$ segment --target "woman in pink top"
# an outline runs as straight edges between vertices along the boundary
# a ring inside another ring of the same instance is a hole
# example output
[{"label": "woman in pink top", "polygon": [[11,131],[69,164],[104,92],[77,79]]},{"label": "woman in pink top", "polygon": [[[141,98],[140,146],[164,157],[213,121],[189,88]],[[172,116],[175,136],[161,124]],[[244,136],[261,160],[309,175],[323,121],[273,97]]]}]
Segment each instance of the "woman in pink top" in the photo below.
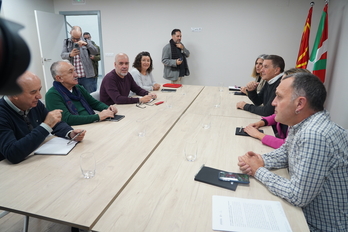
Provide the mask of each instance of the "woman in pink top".
[{"label": "woman in pink top", "polygon": [[[286,126],[275,121],[275,114],[272,115],[267,117],[263,117],[260,121],[251,124],[244,128],[244,131],[250,135],[251,136],[260,140],[265,145],[269,146],[273,148],[278,148],[283,144],[285,143],[285,140],[287,136],[287,126]],[[276,127],[277,135],[278,137],[267,135],[258,131],[257,129],[264,126],[274,126]]]},{"label": "woman in pink top", "polygon": [[[260,121],[251,124],[244,128],[244,131],[250,135],[252,137],[259,139],[263,144],[271,147],[276,149],[278,148],[285,143],[285,142],[288,132],[287,126],[279,123],[275,121],[275,114],[272,115],[267,117],[263,117]],[[273,126],[276,136],[267,135],[258,131],[257,129],[264,126]],[[286,71],[285,70],[283,77],[294,73],[305,72],[309,73],[311,72],[306,69],[292,68]]]}]

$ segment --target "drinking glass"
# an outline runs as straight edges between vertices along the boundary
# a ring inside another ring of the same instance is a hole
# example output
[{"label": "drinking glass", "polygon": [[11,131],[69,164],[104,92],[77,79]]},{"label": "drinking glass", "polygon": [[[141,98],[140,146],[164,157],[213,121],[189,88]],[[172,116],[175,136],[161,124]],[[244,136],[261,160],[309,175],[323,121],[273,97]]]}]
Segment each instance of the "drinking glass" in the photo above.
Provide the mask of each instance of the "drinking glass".
[{"label": "drinking glass", "polygon": [[96,166],[96,162],[95,157],[93,152],[85,152],[80,155],[80,167],[84,178],[87,179],[93,178],[95,175]]},{"label": "drinking glass", "polygon": [[137,136],[141,137],[145,137],[146,135],[146,119],[142,118],[137,120],[136,121],[136,127],[137,133],[136,131]]},{"label": "drinking glass", "polygon": [[184,86],[183,84],[180,88],[180,92],[182,95],[186,95],[185,88],[184,90]]},{"label": "drinking glass", "polygon": [[220,92],[216,94],[215,97],[215,102],[214,105],[215,103],[215,108],[219,108],[221,105],[221,93]]},{"label": "drinking glass", "polygon": [[219,82],[219,92],[223,92],[224,88],[224,83],[223,82]]},{"label": "drinking glass", "polygon": [[208,115],[204,117],[202,123],[203,130],[204,129],[209,129],[211,126],[211,117],[212,116]]},{"label": "drinking glass", "polygon": [[196,160],[197,156],[197,141],[188,141],[185,143],[184,152],[184,153],[186,160],[192,162]]},{"label": "drinking glass", "polygon": [[172,102],[172,94],[168,93],[166,97],[166,103],[165,101],[167,108],[172,108],[173,107]]}]

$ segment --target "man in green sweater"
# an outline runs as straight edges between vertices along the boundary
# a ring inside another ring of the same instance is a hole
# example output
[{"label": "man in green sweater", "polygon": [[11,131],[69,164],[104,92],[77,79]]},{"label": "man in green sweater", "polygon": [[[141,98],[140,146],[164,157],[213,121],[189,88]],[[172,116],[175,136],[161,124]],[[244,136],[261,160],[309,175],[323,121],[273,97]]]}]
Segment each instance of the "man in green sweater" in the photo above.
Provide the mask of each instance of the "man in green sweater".
[{"label": "man in green sweater", "polygon": [[[64,121],[70,125],[80,125],[104,120],[108,118],[113,118],[117,111],[116,107],[113,105],[109,106],[95,99],[88,93],[86,89],[79,85],[77,75],[75,71],[75,67],[68,61],[58,61],[53,63],[50,69],[54,80],[53,85],[45,95],[46,108],[50,110],[58,109],[62,109],[62,121]],[[94,110],[99,111],[99,113],[95,113]]]}]

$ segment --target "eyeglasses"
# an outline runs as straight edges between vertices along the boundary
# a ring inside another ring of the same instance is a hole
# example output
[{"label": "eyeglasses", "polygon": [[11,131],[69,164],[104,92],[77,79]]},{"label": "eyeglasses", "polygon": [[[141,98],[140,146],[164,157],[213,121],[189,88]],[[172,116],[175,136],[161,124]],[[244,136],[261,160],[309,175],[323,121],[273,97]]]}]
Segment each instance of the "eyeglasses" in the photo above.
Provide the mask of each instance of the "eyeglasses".
[{"label": "eyeglasses", "polygon": [[143,109],[147,107],[141,103],[136,103],[136,107]]},{"label": "eyeglasses", "polygon": [[76,38],[72,37],[71,38],[72,41],[76,41],[76,42],[80,40],[80,38]]}]

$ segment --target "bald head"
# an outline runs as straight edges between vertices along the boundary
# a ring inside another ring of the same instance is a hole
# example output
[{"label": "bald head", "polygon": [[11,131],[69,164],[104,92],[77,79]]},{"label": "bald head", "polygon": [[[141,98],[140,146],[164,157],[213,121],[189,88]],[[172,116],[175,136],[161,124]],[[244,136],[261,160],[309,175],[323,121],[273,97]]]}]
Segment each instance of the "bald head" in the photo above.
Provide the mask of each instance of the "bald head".
[{"label": "bald head", "polygon": [[129,64],[129,60],[128,56],[124,53],[120,53],[115,56],[115,60],[114,65],[116,73],[122,78],[123,78],[128,74]]},{"label": "bald head", "polygon": [[115,61],[116,63],[119,59],[124,58],[128,59],[128,55],[124,53],[118,53],[115,57]]},{"label": "bald head", "polygon": [[33,73],[29,71],[27,71],[21,75],[17,80],[18,85],[22,88],[23,92],[22,93],[18,95],[10,96],[9,98],[13,104],[14,104],[20,109],[24,111],[37,106],[38,101],[42,98],[40,91],[42,87],[41,85],[41,81],[38,76]]},{"label": "bald head", "polygon": [[29,71],[27,71],[23,73],[17,80],[17,82],[22,89],[26,88],[31,84],[29,83],[33,82],[37,81],[41,83],[41,81],[36,74],[33,73]]},{"label": "bald head", "polygon": [[70,33],[72,40],[76,41],[75,42],[79,41],[82,35],[82,29],[78,26],[73,26],[70,32]]},{"label": "bald head", "polygon": [[73,26],[71,29],[71,33],[73,31],[82,32],[82,31],[81,27],[77,26]]}]

